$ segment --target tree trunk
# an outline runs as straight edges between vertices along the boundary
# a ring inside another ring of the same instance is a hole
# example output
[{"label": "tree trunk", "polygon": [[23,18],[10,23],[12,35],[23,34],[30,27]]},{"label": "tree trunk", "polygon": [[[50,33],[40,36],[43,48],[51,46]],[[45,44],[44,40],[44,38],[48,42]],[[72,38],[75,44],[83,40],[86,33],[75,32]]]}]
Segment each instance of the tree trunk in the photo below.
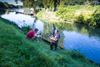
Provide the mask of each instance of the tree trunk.
[{"label": "tree trunk", "polygon": [[54,11],[58,10],[57,9],[57,0],[54,0]]}]

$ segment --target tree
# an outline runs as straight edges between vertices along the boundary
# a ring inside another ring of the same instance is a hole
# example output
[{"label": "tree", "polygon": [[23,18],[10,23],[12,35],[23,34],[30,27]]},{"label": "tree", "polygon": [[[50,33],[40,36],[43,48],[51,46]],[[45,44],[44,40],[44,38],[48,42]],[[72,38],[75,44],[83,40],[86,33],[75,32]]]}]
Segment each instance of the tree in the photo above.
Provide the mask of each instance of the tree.
[{"label": "tree", "polygon": [[54,0],[54,11],[56,11],[57,10],[57,6],[60,4],[60,0]]},{"label": "tree", "polygon": [[23,6],[26,7],[31,8],[29,7],[33,7],[34,1],[35,0],[24,0],[23,2]]},{"label": "tree", "polygon": [[54,8],[54,12],[55,11],[57,10],[57,6],[60,4],[60,0],[43,0],[43,4],[45,8]]}]

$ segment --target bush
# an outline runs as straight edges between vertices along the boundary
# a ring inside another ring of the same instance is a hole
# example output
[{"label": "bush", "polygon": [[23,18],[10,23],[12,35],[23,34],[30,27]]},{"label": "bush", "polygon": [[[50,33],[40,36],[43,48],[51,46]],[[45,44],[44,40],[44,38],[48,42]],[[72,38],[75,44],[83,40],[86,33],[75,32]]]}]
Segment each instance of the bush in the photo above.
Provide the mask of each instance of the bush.
[{"label": "bush", "polygon": [[79,23],[84,24],[90,26],[95,26],[96,24],[96,22],[95,22],[93,17],[86,19],[85,20],[83,15],[80,15],[80,16],[76,18],[75,23]]},{"label": "bush", "polygon": [[22,30],[25,34],[30,30],[30,27],[28,25],[27,27],[23,27]]},{"label": "bush", "polygon": [[68,6],[66,7],[60,7],[58,11],[56,13],[57,16],[61,17],[61,19],[66,20],[71,20],[75,18],[75,17],[74,13],[76,9],[80,8],[80,6]]},{"label": "bush", "polygon": [[85,16],[81,15],[80,16],[76,18],[75,23],[79,23],[84,24],[90,26],[95,26],[96,24],[95,19],[94,21],[94,17],[88,18],[89,19],[84,19],[84,17]]},{"label": "bush", "polygon": [[83,15],[81,15],[77,17],[75,22],[78,23],[85,23],[85,20]]},{"label": "bush", "polygon": [[100,25],[100,13],[96,13],[93,17],[94,17],[94,21],[98,24],[96,25]]},{"label": "bush", "polygon": [[100,6],[95,6],[87,5],[89,6],[85,5],[78,5],[74,6],[60,7],[59,9],[56,13],[57,16],[61,16],[59,17],[64,20],[71,21],[72,20],[74,22],[85,24],[91,26],[93,26],[100,25],[100,8],[99,10]]}]

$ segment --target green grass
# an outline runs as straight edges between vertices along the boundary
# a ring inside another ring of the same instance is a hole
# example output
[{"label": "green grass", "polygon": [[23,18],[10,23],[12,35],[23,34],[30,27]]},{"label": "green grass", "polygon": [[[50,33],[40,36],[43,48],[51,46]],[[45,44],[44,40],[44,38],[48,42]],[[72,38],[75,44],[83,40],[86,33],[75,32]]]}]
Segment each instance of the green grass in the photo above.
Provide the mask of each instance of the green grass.
[{"label": "green grass", "polygon": [[63,50],[59,49],[56,51],[51,51],[48,44],[42,41],[43,40],[37,41],[38,40],[31,41],[26,39],[25,36],[22,31],[21,31],[14,25],[8,23],[10,22],[5,20],[1,18],[0,19],[0,67],[98,67],[100,66],[96,64],[92,62],[91,62],[87,59],[80,55],[78,52],[72,51]]}]

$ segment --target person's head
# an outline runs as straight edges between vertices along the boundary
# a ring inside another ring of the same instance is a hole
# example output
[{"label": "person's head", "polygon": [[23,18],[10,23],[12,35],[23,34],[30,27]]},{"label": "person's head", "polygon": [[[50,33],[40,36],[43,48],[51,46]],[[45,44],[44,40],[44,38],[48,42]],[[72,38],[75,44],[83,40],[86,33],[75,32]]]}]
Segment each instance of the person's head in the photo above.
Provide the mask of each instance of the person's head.
[{"label": "person's head", "polygon": [[57,30],[56,33],[59,33],[59,30]]},{"label": "person's head", "polygon": [[37,33],[38,31],[37,27],[36,29],[33,30]]}]

